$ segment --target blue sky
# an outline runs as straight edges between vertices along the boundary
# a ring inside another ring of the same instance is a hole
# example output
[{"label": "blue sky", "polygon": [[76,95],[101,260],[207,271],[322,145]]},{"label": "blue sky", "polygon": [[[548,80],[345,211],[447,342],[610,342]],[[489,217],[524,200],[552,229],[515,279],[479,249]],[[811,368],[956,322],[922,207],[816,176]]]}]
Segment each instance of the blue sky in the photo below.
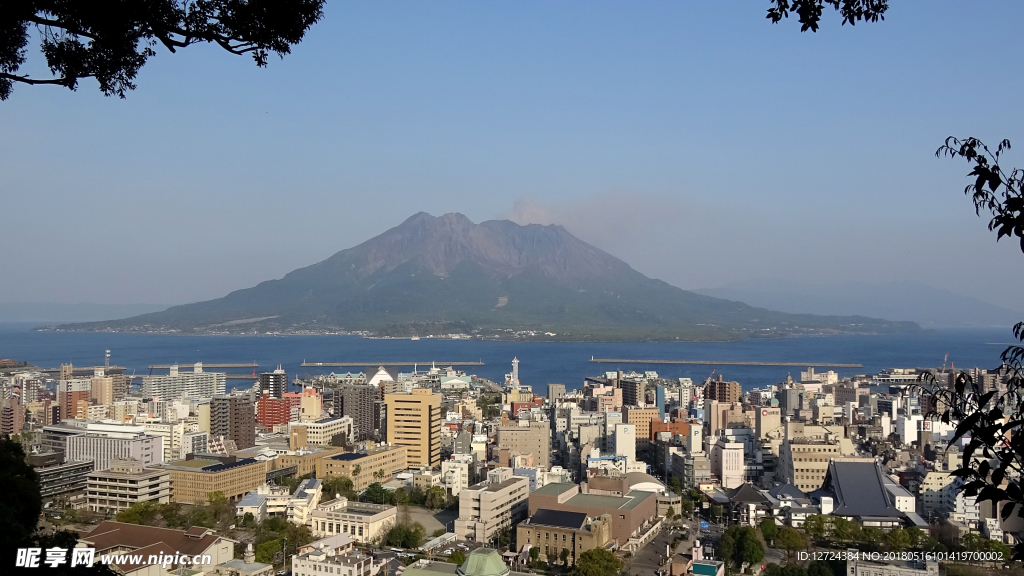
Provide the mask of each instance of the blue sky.
[{"label": "blue sky", "polygon": [[[1022,141],[1019,25],[1024,5],[1012,2],[894,2],[884,23],[842,27],[831,13],[817,34],[801,33],[795,20],[773,25],[764,18],[767,1],[730,3],[665,2],[467,3],[329,3],[324,18],[288,56],[264,69],[211,47],[192,47],[174,56],[159,48],[126,100],[103,97],[89,80],[74,93],[59,88],[17,86],[11,100],[0,104],[0,198],[8,216],[0,228],[0,252],[13,273],[0,284],[1,301],[185,302],[216,297],[314,262],[396,225],[415,212],[462,212],[476,221],[507,216],[521,222],[559,223],[649,275],[689,289],[765,277],[812,281],[891,277],[912,278],[1017,309],[1024,257],[1011,242],[997,244],[962,193],[967,164],[935,159],[933,152],[948,134]],[[33,51],[30,71],[42,65]]]}]

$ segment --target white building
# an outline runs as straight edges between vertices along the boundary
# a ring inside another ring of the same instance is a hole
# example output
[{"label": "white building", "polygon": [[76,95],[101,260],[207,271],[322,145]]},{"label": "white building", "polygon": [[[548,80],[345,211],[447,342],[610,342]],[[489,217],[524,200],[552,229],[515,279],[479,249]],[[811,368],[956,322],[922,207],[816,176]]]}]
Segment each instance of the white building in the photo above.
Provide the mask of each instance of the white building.
[{"label": "white building", "polygon": [[473,459],[472,454],[455,454],[448,460],[442,461],[441,474],[444,485],[452,497],[457,496],[461,491],[469,486],[469,472]]},{"label": "white building", "polygon": [[164,463],[162,438],[148,434],[143,426],[126,426],[91,423],[86,427],[86,434],[67,437],[66,456],[67,461],[95,461],[94,470],[98,471],[107,469],[111,460],[118,459],[134,459],[146,466]]},{"label": "white building", "polygon": [[250,512],[258,523],[271,516],[282,517],[295,524],[303,525],[307,524],[314,509],[319,505],[322,487],[322,480],[314,479],[305,479],[300,484],[293,495],[287,486],[275,486],[267,484],[262,485],[254,491],[248,493],[236,504],[236,516],[243,517]]},{"label": "white building", "polygon": [[151,375],[142,377],[142,395],[149,397],[157,396],[164,400],[171,400],[186,397],[208,398],[225,394],[226,382],[226,373],[208,373],[202,371],[202,363],[195,363],[193,372],[179,372],[177,365],[172,365],[168,375]]},{"label": "white building", "polygon": [[745,481],[744,444],[740,442],[732,442],[720,436],[711,448],[710,456],[712,473],[718,478],[721,483],[722,488],[727,489],[739,488]]},{"label": "white building", "polygon": [[345,416],[343,417],[322,419],[316,422],[290,423],[289,428],[297,426],[302,426],[306,428],[307,432],[307,442],[314,445],[327,446],[331,445],[331,441],[337,434],[344,434],[347,439],[351,441],[353,437],[354,422],[352,416]]}]

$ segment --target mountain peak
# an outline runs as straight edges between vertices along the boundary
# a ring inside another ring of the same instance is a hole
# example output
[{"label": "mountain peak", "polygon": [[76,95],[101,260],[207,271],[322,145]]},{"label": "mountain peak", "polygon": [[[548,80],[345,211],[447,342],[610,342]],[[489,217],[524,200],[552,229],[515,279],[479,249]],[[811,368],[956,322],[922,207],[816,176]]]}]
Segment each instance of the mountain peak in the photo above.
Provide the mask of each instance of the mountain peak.
[{"label": "mountain peak", "polygon": [[436,216],[420,211],[400,224],[363,243],[341,251],[323,261],[216,300],[187,305],[94,327],[152,330],[154,326],[196,332],[224,330],[223,326],[241,326],[241,330],[333,328],[391,334],[430,333],[434,330],[483,331],[501,335],[510,329],[575,334],[567,339],[734,339],[753,334],[762,335],[907,329],[910,325],[863,318],[842,318],[784,314],[688,292],[640,274],[624,262],[583,241],[557,225],[520,225],[508,220],[489,220],[476,224],[460,212]]}]

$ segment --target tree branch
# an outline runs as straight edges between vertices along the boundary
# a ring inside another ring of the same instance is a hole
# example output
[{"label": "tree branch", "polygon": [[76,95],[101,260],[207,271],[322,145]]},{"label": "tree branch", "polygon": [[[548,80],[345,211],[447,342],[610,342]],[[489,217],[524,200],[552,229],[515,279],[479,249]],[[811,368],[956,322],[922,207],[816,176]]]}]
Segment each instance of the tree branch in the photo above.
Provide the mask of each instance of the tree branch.
[{"label": "tree branch", "polygon": [[57,20],[46,19],[35,15],[32,15],[25,19],[37,25],[59,28],[73,34],[86,37],[94,40],[98,39],[96,35],[68,25]]},{"label": "tree branch", "polygon": [[[0,72],[0,79],[4,79],[18,82],[30,85],[60,85],[70,87],[74,82],[74,78],[69,78],[65,77],[46,80],[34,79],[30,78],[27,76],[20,76],[2,72]],[[78,76],[78,78],[91,77],[92,75],[88,75]]]}]

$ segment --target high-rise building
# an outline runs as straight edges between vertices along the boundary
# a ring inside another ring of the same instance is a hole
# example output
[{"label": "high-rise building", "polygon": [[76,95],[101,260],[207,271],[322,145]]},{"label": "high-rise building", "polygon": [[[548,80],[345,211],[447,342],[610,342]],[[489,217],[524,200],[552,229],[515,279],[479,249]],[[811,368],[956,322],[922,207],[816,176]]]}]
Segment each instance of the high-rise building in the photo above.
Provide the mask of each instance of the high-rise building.
[{"label": "high-rise building", "polygon": [[529,426],[510,425],[498,427],[497,444],[499,449],[508,449],[514,453],[529,453],[533,455],[535,464],[540,470],[548,470],[550,465],[551,439],[551,430],[549,422],[541,421],[531,421]]},{"label": "high-rise building", "polygon": [[284,393],[288,391],[288,378],[287,374],[280,365],[275,371],[259,374],[259,389],[261,393],[268,392],[272,398],[282,398]]},{"label": "high-rise building", "polygon": [[179,372],[177,365],[172,365],[168,375],[151,375],[142,377],[142,394],[147,397],[157,396],[165,400],[172,400],[184,397],[206,398],[224,394],[226,386],[226,375],[222,373],[203,372],[202,363],[196,363],[192,372]]},{"label": "high-rise building", "polygon": [[639,408],[626,406],[624,409],[625,422],[636,426],[636,438],[640,443],[650,441],[651,437],[652,421],[660,416],[658,408]]},{"label": "high-rise building", "polygon": [[221,436],[234,441],[238,449],[247,448],[255,446],[255,415],[252,403],[247,396],[214,396],[210,404],[210,433],[214,436]]},{"label": "high-rise building", "polygon": [[269,391],[263,389],[261,397],[257,401],[257,421],[263,426],[270,429],[275,425],[282,424],[286,424],[292,420],[292,410],[300,405],[301,398],[301,394],[295,393],[285,393],[281,398],[272,396]]},{"label": "high-rise building", "polygon": [[116,374],[110,374],[112,381],[112,396],[114,401],[121,401],[128,395],[129,379],[122,373],[118,373]]},{"label": "high-rise building", "polygon": [[20,402],[19,396],[11,396],[5,400],[3,406],[0,410],[0,434],[7,435],[21,434],[20,433],[25,424],[25,408]]},{"label": "high-rise building", "polygon": [[550,383],[548,386],[548,399],[550,403],[555,404],[561,400],[566,394],[566,388],[565,384],[557,383]]},{"label": "high-rise building", "polygon": [[376,391],[374,387],[367,385],[345,385],[335,389],[334,397],[335,407],[335,414],[342,416],[348,416],[352,417],[355,429],[354,433],[356,441],[371,439],[375,437],[374,417],[374,402]]},{"label": "high-rise building", "polygon": [[[90,400],[92,387],[90,379],[84,378],[60,380],[58,383],[57,392],[58,404],[60,408],[60,417],[63,419],[74,419],[78,411],[78,406],[80,401],[85,401],[87,405]],[[70,365],[62,365],[62,374],[64,371],[64,367],[67,366],[70,373]]]},{"label": "high-rise building", "polygon": [[739,402],[742,396],[742,389],[739,382],[731,381],[722,381],[720,376],[718,380],[711,380],[705,389],[705,398],[717,401],[723,403],[730,403]]},{"label": "high-rise building", "polygon": [[90,399],[95,405],[107,406],[112,404],[114,400],[113,396],[114,392],[113,387],[114,382],[112,377],[105,375],[102,369],[97,369],[96,373],[90,382]]},{"label": "high-rise building", "polygon": [[442,395],[428,388],[416,388],[407,394],[385,394],[387,413],[386,441],[390,444],[407,447],[408,466],[416,468],[439,466],[441,461],[440,450],[441,420],[441,411]]},{"label": "high-rise building", "polygon": [[501,530],[515,525],[527,517],[529,496],[529,479],[522,476],[514,476],[511,468],[496,468],[488,473],[488,480],[464,489],[459,493],[460,511],[453,527],[457,541],[470,539],[477,542],[488,542]]},{"label": "high-rise building", "polygon": [[622,402],[623,406],[638,406],[642,403],[643,399],[644,384],[639,381],[629,380],[621,381],[622,397]]}]

